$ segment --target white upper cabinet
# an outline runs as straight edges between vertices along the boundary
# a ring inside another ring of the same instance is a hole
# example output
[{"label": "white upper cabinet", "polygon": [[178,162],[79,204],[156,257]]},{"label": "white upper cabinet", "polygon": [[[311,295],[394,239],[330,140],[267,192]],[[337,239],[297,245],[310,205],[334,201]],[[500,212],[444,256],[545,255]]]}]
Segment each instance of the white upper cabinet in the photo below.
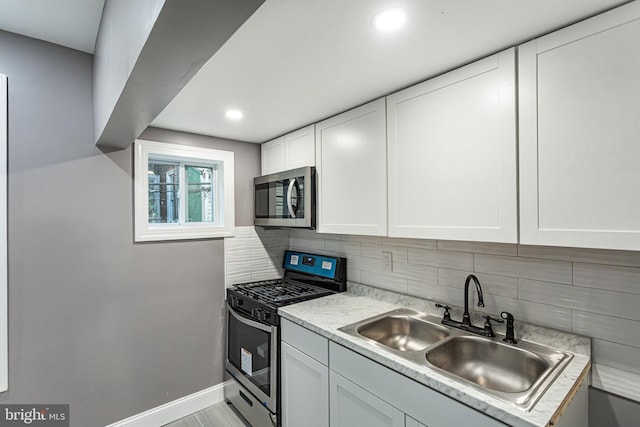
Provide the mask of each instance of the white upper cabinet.
[{"label": "white upper cabinet", "polygon": [[273,140],[266,142],[261,145],[261,169],[262,175],[265,175],[285,170],[284,137],[280,137]]},{"label": "white upper cabinet", "polygon": [[311,125],[291,133],[284,136],[285,169],[293,169],[305,166],[315,166],[315,125]]},{"label": "white upper cabinet", "polygon": [[519,50],[520,178],[520,243],[527,244],[635,250],[640,250],[640,59],[640,2],[634,2],[525,44]]},{"label": "white upper cabinet", "polygon": [[317,210],[317,232],[333,233],[383,236],[387,234],[387,196],[385,102],[384,98],[369,103],[316,124]]},{"label": "white upper cabinet", "polygon": [[311,125],[265,143],[261,145],[262,174],[264,175],[305,166],[315,166],[315,125]]},{"label": "white upper cabinet", "polygon": [[512,48],[391,95],[387,97],[389,200],[389,236],[513,243],[517,242],[517,158],[515,49]]}]

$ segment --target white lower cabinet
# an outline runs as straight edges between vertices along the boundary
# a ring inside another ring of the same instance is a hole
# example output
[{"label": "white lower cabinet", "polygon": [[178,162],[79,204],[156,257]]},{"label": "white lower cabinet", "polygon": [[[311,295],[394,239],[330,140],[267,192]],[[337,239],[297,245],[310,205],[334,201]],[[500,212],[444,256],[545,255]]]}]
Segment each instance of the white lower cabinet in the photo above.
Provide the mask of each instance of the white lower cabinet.
[{"label": "white lower cabinet", "polygon": [[311,357],[282,341],[281,345],[282,367],[281,383],[282,389],[282,423],[283,427],[307,426],[312,427],[327,427],[329,423],[329,409],[328,405],[329,393],[329,370],[327,366],[322,364]]},{"label": "white lower cabinet", "polygon": [[331,370],[330,375],[330,426],[335,427],[405,427],[405,414],[401,411]]},{"label": "white lower cabinet", "polygon": [[281,327],[281,415],[283,427],[329,427],[329,378],[328,357],[328,340],[309,330],[282,318]]},{"label": "white lower cabinet", "polygon": [[[330,380],[340,377],[377,399],[374,410],[379,411],[386,407],[386,419],[392,419],[394,423],[370,425],[446,427],[468,425],[476,427],[504,427],[503,423],[475,410],[375,362],[333,342],[329,342],[329,354]],[[335,414],[334,401],[341,396],[334,396],[336,386],[332,383],[330,389],[331,426],[334,427],[334,419],[339,427],[350,425],[340,423],[343,414],[347,414],[349,410],[342,410]],[[356,401],[351,397],[352,402],[343,405],[350,409]],[[364,403],[360,403],[360,411],[368,410]],[[363,395],[351,392],[357,397]],[[395,421],[397,416],[402,421]],[[368,424],[352,424],[364,426]]]},{"label": "white lower cabinet", "polygon": [[282,319],[281,338],[281,414],[283,427],[447,427],[467,424],[476,427],[498,427],[504,424],[466,406],[371,360],[362,356],[286,319]]}]

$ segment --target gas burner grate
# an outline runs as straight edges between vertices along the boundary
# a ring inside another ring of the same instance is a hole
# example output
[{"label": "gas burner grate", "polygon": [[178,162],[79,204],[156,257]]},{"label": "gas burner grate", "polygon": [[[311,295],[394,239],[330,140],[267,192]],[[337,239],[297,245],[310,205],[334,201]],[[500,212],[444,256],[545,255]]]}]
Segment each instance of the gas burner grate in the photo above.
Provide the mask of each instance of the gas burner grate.
[{"label": "gas burner grate", "polygon": [[264,281],[240,284],[234,285],[237,291],[255,300],[279,306],[301,301],[326,295],[332,294],[332,291],[307,284],[291,280],[276,279]]}]

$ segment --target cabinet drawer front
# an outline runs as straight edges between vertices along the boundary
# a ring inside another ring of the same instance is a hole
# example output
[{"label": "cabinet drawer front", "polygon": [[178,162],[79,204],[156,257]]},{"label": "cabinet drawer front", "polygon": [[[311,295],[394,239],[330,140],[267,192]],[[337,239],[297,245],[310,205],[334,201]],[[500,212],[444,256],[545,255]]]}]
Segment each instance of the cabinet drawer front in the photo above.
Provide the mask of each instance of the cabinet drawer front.
[{"label": "cabinet drawer front", "polygon": [[281,339],[285,342],[313,358],[324,365],[328,365],[328,340],[321,336],[284,318],[281,321]]}]

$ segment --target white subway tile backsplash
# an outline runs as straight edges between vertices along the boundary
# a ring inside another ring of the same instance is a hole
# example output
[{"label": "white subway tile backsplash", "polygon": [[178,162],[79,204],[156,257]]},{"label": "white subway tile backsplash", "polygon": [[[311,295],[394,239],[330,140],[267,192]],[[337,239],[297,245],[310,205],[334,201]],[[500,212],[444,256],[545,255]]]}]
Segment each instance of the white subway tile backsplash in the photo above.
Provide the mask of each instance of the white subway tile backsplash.
[{"label": "white subway tile backsplash", "polygon": [[518,245],[518,255],[523,257],[571,261],[577,262],[629,266],[635,266],[640,267],[640,252],[636,251],[605,250],[599,249],[537,246]]},{"label": "white subway tile backsplash", "polygon": [[354,255],[359,256],[361,252],[361,243],[357,242],[332,240],[325,240],[325,249],[330,252],[344,256]]},{"label": "white subway tile backsplash", "polygon": [[484,295],[484,299],[485,307],[477,307],[477,301],[474,293],[474,302],[473,309],[475,310],[497,315],[503,311],[507,311],[513,314],[517,322],[522,321],[534,324],[567,331],[572,331],[572,314],[570,309],[520,300],[506,297],[488,294]]},{"label": "white subway tile backsplash", "polygon": [[640,375],[638,375],[599,364],[592,364],[592,386],[636,401],[640,401],[640,387],[637,386],[640,384]]},{"label": "white subway tile backsplash", "polygon": [[[347,274],[350,281],[445,303],[459,307],[463,305],[463,285],[468,274],[476,274],[482,285],[486,308],[476,307],[477,295],[473,286],[470,303],[473,310],[497,315],[502,311],[511,311],[517,322],[522,321],[593,337],[594,386],[640,401],[640,392],[637,385],[640,380],[640,252],[529,246],[475,242],[462,242],[315,233],[312,229],[268,230],[251,227],[237,227],[235,237],[225,239],[225,257],[226,285],[281,276],[282,258],[285,248],[348,257]],[[382,251],[392,252],[393,272],[382,272]]]},{"label": "white subway tile backsplash", "polygon": [[342,235],[342,240],[345,241],[349,241],[363,243],[374,244],[378,245],[382,244],[382,237],[378,236],[373,236],[351,235]]},{"label": "white subway tile backsplash", "polygon": [[475,274],[481,284],[484,293],[505,296],[512,298],[518,298],[518,279],[513,277],[500,276],[482,273],[475,273],[468,271],[446,269],[440,268],[438,271],[438,283],[443,286],[463,287],[467,277],[470,274]]},{"label": "white subway tile backsplash", "polygon": [[592,339],[592,346],[593,362],[640,375],[640,352],[637,348],[599,339]]},{"label": "white subway tile backsplash", "polygon": [[415,264],[410,264],[398,262],[399,263],[394,262],[393,267],[393,275],[417,282],[424,282],[436,284],[438,283],[438,268]]},{"label": "white subway tile backsplash", "polygon": [[341,240],[341,235],[320,234],[313,230],[303,229],[290,229],[289,232],[290,238],[311,239],[316,239],[329,240],[327,239]]},{"label": "white subway tile backsplash", "polygon": [[[377,273],[381,273],[382,269],[381,260],[377,259],[359,256],[349,256],[347,259],[347,264],[348,268],[352,268],[357,269],[363,271],[368,271]],[[340,254],[326,252],[329,254],[343,256]]]},{"label": "white subway tile backsplash", "polygon": [[395,246],[377,245],[365,243],[361,243],[361,255],[367,257],[382,259],[382,252],[386,251],[392,253],[393,262],[402,262],[406,263],[408,258],[408,248],[404,247]]},{"label": "white subway tile backsplash", "polygon": [[574,263],[574,283],[577,285],[622,292],[626,292],[640,294],[640,268],[624,267],[605,265]]},{"label": "white subway tile backsplash", "polygon": [[475,254],[475,271],[485,273],[553,282],[570,284],[572,281],[572,265],[570,262],[560,261],[544,260],[529,258],[511,257],[491,255]]},{"label": "white subway tile backsplash", "polygon": [[459,288],[463,288],[466,280],[469,274],[474,274],[472,271],[458,270],[442,268],[438,268],[437,271],[438,276],[437,283],[442,286],[446,286]]},{"label": "white subway tile backsplash", "polygon": [[239,272],[227,273],[226,278],[226,283],[225,287],[229,287],[236,284],[248,282],[252,281],[252,273],[249,271],[241,271],[243,272],[237,271]]},{"label": "white subway tile backsplash", "polygon": [[436,283],[432,283],[423,281],[418,281],[408,280],[408,294],[414,296],[440,302],[447,304],[460,306],[463,299],[463,293],[462,289],[449,287],[445,286],[441,286]]},{"label": "white subway tile backsplash", "polygon": [[253,227],[236,227],[234,237],[226,238],[224,242],[225,262],[225,285],[228,287],[234,284],[258,280],[270,279],[282,277],[282,262],[284,251],[289,245],[289,230],[273,230],[257,229]]},{"label": "white subway tile backsplash", "polygon": [[408,263],[426,265],[436,267],[464,270],[471,270],[473,267],[473,254],[469,253],[442,251],[429,249],[408,248]]},{"label": "white subway tile backsplash", "polygon": [[466,252],[498,255],[511,256],[516,256],[518,253],[517,245],[513,244],[498,243],[480,242],[450,241],[439,240],[436,247],[440,250]]},{"label": "white subway tile backsplash", "polygon": [[593,313],[573,310],[573,332],[592,337],[640,348],[640,322],[632,320]]},{"label": "white subway tile backsplash", "polygon": [[436,249],[438,245],[438,241],[436,240],[411,239],[407,238],[396,238],[382,237],[382,245],[399,246],[410,248]]},{"label": "white subway tile backsplash", "polygon": [[380,288],[403,294],[407,294],[408,288],[408,283],[407,279],[402,278],[388,274],[381,274],[369,271],[362,270],[360,273],[360,277],[363,283]]},{"label": "white subway tile backsplash", "polygon": [[290,237],[290,248],[293,250],[313,252],[324,251],[325,249],[325,240],[321,239],[310,239],[298,237]]},{"label": "white subway tile backsplash", "polygon": [[585,311],[636,320],[640,320],[640,295],[624,293],[570,285],[536,281],[525,279],[520,279],[520,299]]}]

